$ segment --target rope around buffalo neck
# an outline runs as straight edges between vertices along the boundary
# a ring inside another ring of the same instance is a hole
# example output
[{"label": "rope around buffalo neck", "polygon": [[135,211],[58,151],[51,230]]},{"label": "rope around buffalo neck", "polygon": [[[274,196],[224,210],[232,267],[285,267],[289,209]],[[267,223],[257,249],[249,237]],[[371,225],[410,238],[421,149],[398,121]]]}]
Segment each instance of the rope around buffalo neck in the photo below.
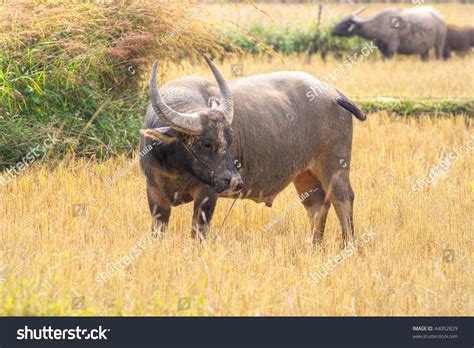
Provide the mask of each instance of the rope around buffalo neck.
[{"label": "rope around buffalo neck", "polygon": [[239,197],[240,196],[237,196],[232,203],[221,225],[218,231],[214,237],[212,241],[212,242],[216,242],[215,241],[219,235],[233,207],[236,201]]}]

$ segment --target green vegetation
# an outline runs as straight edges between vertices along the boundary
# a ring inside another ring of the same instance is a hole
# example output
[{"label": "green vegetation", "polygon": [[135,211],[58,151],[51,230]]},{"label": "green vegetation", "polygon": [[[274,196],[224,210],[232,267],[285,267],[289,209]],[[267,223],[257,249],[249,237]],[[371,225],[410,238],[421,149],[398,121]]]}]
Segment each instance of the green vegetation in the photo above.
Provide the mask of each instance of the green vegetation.
[{"label": "green vegetation", "polygon": [[322,28],[312,24],[305,28],[284,27],[275,25],[269,26],[264,26],[259,23],[252,23],[246,28],[236,30],[229,29],[222,31],[221,35],[225,41],[233,44],[232,46],[224,47],[227,51],[232,51],[232,48],[238,47],[243,51],[253,54],[271,53],[273,51],[282,54],[307,54],[310,56],[319,53],[324,60],[329,52],[332,52],[336,58],[341,58],[343,54],[358,51],[364,45],[365,41],[357,37],[349,38],[343,38],[331,36],[332,26]]},{"label": "green vegetation", "polygon": [[407,115],[414,116],[426,113],[443,116],[450,116],[460,114],[464,114],[470,117],[474,117],[474,100],[416,100],[410,99],[380,98],[378,99],[367,99],[357,100],[358,105],[367,113],[372,113],[385,110],[398,115]]},{"label": "green vegetation", "polygon": [[166,61],[177,61],[186,56],[196,55],[198,50],[217,51],[222,49],[209,34],[209,26],[205,23],[188,19],[198,14],[189,11],[185,5],[144,3],[126,5],[60,1],[44,3],[39,1],[17,3],[13,5],[0,5],[0,12],[5,20],[0,22],[0,169],[20,161],[31,149],[45,140],[48,134],[55,134],[62,139],[53,150],[54,156],[59,158],[67,152],[103,158],[114,154],[132,152],[136,147],[138,130],[145,110],[146,102],[140,83],[140,77],[143,66],[149,67],[151,59],[158,57]]}]

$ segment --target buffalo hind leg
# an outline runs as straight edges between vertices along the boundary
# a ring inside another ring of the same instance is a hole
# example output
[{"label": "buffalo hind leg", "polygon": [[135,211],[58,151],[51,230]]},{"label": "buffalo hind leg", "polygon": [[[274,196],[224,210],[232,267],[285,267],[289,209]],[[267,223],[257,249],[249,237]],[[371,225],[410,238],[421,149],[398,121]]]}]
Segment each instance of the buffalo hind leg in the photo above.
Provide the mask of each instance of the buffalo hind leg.
[{"label": "buffalo hind leg", "polygon": [[296,189],[302,200],[302,202],[306,209],[310,221],[314,244],[321,244],[323,237],[328,213],[331,203],[326,198],[326,193],[320,181],[308,171],[306,171],[296,176],[294,183]]},{"label": "buffalo hind leg", "polygon": [[193,217],[192,226],[192,237],[197,238],[201,241],[204,241],[210,229],[210,225],[217,200],[217,194],[211,189],[207,187],[201,187],[195,192],[194,199]]},{"label": "buffalo hind leg", "polygon": [[422,53],[421,56],[422,61],[426,61],[425,62],[429,60],[429,50],[426,50],[428,51]]},{"label": "buffalo hind leg", "polygon": [[434,48],[435,48],[435,56],[437,60],[438,58],[438,60],[442,58],[444,58],[443,55],[444,48],[443,45],[438,45],[436,44]]},{"label": "buffalo hind leg", "polygon": [[350,183],[348,168],[344,168],[340,169],[336,169],[330,172],[326,172],[322,180],[324,186],[330,201],[335,210],[342,229],[343,247],[345,246],[354,239],[353,205],[355,195]]},{"label": "buffalo hind leg", "polygon": [[151,231],[152,237],[161,237],[166,230],[167,229],[171,213],[171,208],[170,203],[163,199],[157,187],[151,184],[147,184],[147,197],[150,211],[152,218]]}]

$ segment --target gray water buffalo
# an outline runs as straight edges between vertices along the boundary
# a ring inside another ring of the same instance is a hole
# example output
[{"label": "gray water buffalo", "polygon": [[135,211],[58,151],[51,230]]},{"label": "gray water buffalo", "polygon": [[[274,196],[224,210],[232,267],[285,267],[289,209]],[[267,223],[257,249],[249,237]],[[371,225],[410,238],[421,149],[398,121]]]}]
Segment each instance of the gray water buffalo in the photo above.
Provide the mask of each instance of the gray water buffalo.
[{"label": "gray water buffalo", "polygon": [[[158,89],[157,84],[157,61],[152,68],[149,93],[151,100],[141,132],[140,146],[141,150],[141,167],[146,177],[148,202],[152,217],[152,231],[162,231],[167,227],[172,207],[195,200],[191,236],[205,239],[218,197],[245,198],[271,206],[274,199],[292,181],[311,220],[314,242],[321,241],[329,208],[333,204],[341,225],[344,244],[354,236],[353,213],[354,194],[349,179],[353,129],[352,114],[362,121],[366,116],[340,91],[303,72],[279,72],[256,75],[227,83],[209,58],[205,58],[217,82],[199,77],[184,77],[167,83]],[[310,101],[308,92],[319,90],[317,97]]]},{"label": "gray water buffalo", "polygon": [[369,40],[374,40],[376,44],[384,56],[391,58],[395,53],[404,54],[421,54],[422,60],[428,60],[429,56],[429,49],[434,48],[437,59],[441,58],[447,30],[446,24],[442,16],[434,9],[430,7],[421,7],[405,9],[386,9],[370,17],[364,18],[356,16],[366,9],[367,5],[343,19],[333,30],[333,34],[337,36],[349,36],[356,35]]},{"label": "gray water buffalo", "polygon": [[474,26],[466,26],[448,25],[447,34],[444,48],[443,53],[443,58],[448,59],[451,57],[451,51],[459,52],[462,55],[468,53],[474,45]]}]

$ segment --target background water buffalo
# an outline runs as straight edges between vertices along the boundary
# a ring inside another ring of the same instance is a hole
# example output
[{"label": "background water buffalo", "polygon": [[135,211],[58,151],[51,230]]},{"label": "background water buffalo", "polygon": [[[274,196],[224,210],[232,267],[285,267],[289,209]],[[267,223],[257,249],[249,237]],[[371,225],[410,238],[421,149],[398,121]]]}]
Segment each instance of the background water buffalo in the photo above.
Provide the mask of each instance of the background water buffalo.
[{"label": "background water buffalo", "polygon": [[446,35],[446,25],[443,18],[437,11],[430,7],[425,7],[406,9],[386,9],[370,17],[364,18],[356,16],[366,9],[367,5],[343,19],[333,30],[333,34],[339,36],[348,36],[357,35],[365,39],[374,40],[382,53],[388,58],[392,57],[395,53],[404,54],[421,54],[422,60],[427,60],[429,55],[429,49],[434,48],[437,59],[441,57]]},{"label": "background water buffalo", "polygon": [[470,51],[471,48],[474,47],[474,26],[466,26],[448,25],[447,30],[447,34],[444,47],[443,54],[443,58],[448,59],[451,57],[451,51],[455,51],[464,54]]},{"label": "background water buffalo", "polygon": [[[363,121],[366,117],[344,94],[306,73],[298,72],[279,72],[258,75],[227,83],[210,60],[205,57],[218,83],[196,77],[185,77],[169,82],[158,90],[156,81],[157,63],[153,67],[150,88],[151,104],[148,109],[142,131],[141,150],[152,148],[150,155],[141,157],[141,166],[146,176],[149,207],[153,217],[152,229],[164,227],[168,224],[172,207],[194,200],[193,236],[205,237],[218,197],[234,197],[247,198],[271,206],[274,198],[292,181],[299,194],[305,197],[303,201],[312,225],[314,241],[321,242],[329,208],[333,203],[342,228],[344,243],[354,235],[353,216],[354,195],[349,178],[352,143],[352,114]],[[234,160],[239,160],[240,173],[235,169]]]}]

